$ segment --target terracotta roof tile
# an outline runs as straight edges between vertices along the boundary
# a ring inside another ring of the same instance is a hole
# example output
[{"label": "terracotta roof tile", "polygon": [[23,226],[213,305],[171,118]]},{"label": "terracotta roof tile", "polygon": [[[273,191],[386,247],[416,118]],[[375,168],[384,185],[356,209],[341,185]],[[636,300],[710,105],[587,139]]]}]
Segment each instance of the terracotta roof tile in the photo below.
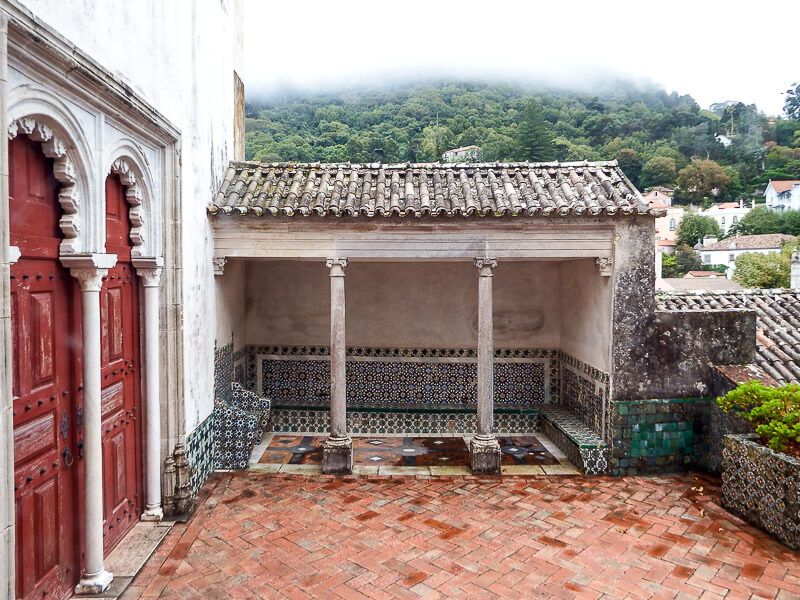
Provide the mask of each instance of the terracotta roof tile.
[{"label": "terracotta roof tile", "polygon": [[800,291],[788,290],[743,290],[741,291],[719,291],[658,293],[656,296],[659,309],[672,310],[750,309],[756,311],[757,321],[757,364],[780,383],[800,383]]},{"label": "terracotta roof tile", "polygon": [[624,215],[647,214],[662,217],[664,210],[647,208],[638,192],[618,167],[616,161],[608,162],[545,163],[413,164],[310,164],[239,162],[231,163],[220,189],[208,210],[209,214],[306,216],[313,215],[353,216],[445,216],[600,215]]},{"label": "terracotta roof tile", "polygon": [[753,249],[778,249],[788,242],[793,241],[796,237],[786,234],[774,233],[772,234],[734,236],[718,241],[708,245],[703,245],[701,250],[729,250],[734,249],[738,250]]},{"label": "terracotta roof tile", "polygon": [[782,180],[780,181],[770,181],[770,184],[776,192],[780,194],[789,190],[796,185],[800,185],[800,180]]}]

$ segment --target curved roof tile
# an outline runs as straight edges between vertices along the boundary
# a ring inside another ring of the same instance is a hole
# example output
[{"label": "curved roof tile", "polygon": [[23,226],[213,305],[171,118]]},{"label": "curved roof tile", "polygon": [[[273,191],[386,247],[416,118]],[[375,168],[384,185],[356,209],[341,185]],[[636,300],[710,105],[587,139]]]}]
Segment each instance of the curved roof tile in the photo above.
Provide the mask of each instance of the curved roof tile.
[{"label": "curved roof tile", "polygon": [[310,216],[464,216],[603,215],[625,215],[646,214],[662,217],[663,209],[648,207],[614,160],[607,162],[537,163],[393,164],[349,164],[232,162],[208,211],[211,215]]}]

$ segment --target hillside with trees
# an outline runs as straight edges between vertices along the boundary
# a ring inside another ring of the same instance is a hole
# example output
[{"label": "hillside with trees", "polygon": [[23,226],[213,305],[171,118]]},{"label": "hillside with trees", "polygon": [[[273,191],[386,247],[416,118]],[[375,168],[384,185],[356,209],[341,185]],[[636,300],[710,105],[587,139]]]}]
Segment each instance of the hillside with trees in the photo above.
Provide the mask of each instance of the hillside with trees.
[{"label": "hillside with trees", "polygon": [[676,200],[700,202],[748,197],[761,192],[768,179],[800,178],[800,108],[800,86],[787,93],[787,118],[768,118],[753,105],[731,102],[719,103],[704,111],[691,96],[669,93],[659,88],[618,81],[592,93],[480,82],[442,82],[314,94],[294,95],[287,93],[247,103],[246,156],[250,160],[322,162],[437,162],[446,149],[474,144],[480,146],[485,161],[598,160],[616,159],[632,181],[641,188],[659,185],[677,187]]}]

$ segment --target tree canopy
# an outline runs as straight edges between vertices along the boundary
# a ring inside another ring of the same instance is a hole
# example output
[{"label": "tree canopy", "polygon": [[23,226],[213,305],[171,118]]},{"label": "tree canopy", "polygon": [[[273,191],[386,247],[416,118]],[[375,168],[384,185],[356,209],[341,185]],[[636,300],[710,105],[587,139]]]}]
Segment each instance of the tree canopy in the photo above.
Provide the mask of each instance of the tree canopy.
[{"label": "tree canopy", "polygon": [[657,86],[614,80],[590,93],[565,89],[473,81],[433,81],[315,93],[282,93],[260,99],[249,99],[246,108],[246,158],[260,161],[385,162],[439,161],[445,149],[474,144],[480,146],[486,161],[541,160],[616,160],[636,186],[679,185],[676,201],[710,198],[736,199],[759,193],[769,179],[800,177],[800,122],[793,108],[796,95],[787,94],[787,117],[768,120],[755,106],[738,102],[719,103],[703,111],[691,96],[667,92]]},{"label": "tree canopy", "polygon": [[745,287],[752,288],[788,288],[790,284],[790,268],[791,253],[800,247],[799,242],[791,242],[784,245],[780,252],[766,254],[756,253],[742,253],[736,258],[733,279]]},{"label": "tree canopy", "polygon": [[676,243],[678,246],[685,245],[692,248],[706,236],[712,236],[720,238],[722,233],[717,221],[710,217],[697,214],[688,213],[684,215],[678,225],[676,236]]}]

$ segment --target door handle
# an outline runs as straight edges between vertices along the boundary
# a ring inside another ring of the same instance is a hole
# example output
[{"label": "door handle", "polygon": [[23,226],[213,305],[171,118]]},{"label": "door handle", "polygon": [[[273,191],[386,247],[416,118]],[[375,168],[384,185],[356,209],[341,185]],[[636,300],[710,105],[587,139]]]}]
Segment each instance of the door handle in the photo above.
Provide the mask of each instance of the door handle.
[{"label": "door handle", "polygon": [[62,452],[62,456],[64,463],[65,467],[71,467],[74,462],[74,458],[71,452],[67,447]]}]

